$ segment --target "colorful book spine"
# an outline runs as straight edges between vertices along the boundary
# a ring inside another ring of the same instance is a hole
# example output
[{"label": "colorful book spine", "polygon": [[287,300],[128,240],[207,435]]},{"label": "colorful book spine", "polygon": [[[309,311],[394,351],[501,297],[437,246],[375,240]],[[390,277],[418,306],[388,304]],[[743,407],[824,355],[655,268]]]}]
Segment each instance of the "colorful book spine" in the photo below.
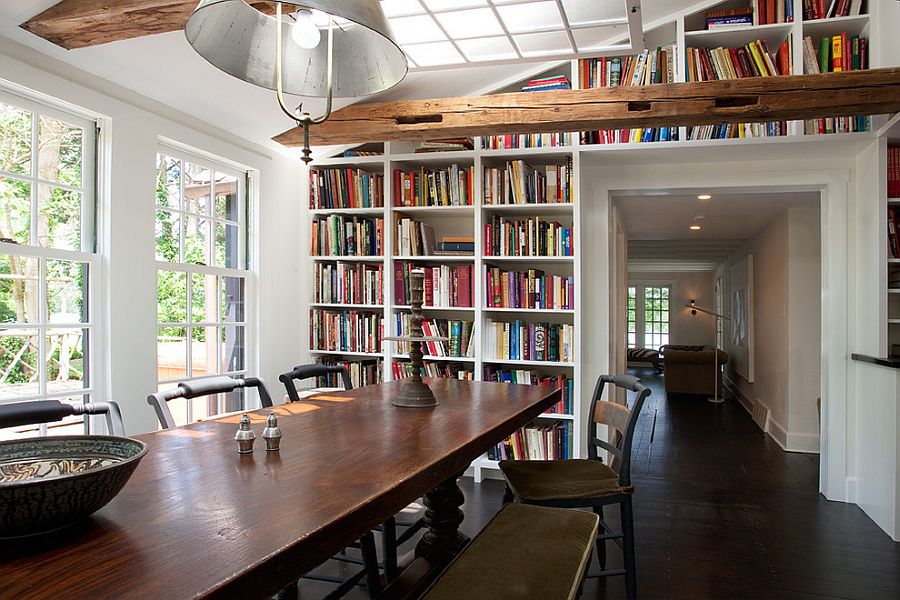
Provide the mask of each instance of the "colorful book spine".
[{"label": "colorful book spine", "polygon": [[572,458],[572,424],[568,421],[552,421],[550,422],[536,422],[518,431],[502,442],[488,451],[488,458],[494,460],[560,460]]},{"label": "colorful book spine", "polygon": [[381,313],[356,310],[328,310],[315,308],[310,310],[310,350],[338,352],[360,352],[379,353],[383,351],[382,346],[383,326]]},{"label": "colorful book spine", "polygon": [[311,256],[379,256],[383,254],[384,219],[378,218],[348,217],[343,215],[330,215],[323,217],[317,217],[312,220],[311,245]]},{"label": "colorful book spine", "polygon": [[491,291],[486,295],[487,307],[493,308],[549,309],[558,310],[574,310],[574,276],[547,275],[542,271],[534,269],[523,271],[508,271],[495,267],[488,267],[485,273],[485,289]]},{"label": "colorful book spine", "polygon": [[[845,31],[829,36],[820,37],[817,44],[810,35],[804,38],[804,68],[806,73],[824,73],[868,69],[868,39],[857,35],[850,35]],[[871,125],[869,116],[858,115],[854,116],[824,117],[809,119],[804,122],[804,132],[808,135],[840,133],[849,133],[869,130]]]},{"label": "colorful book spine", "polygon": [[557,362],[567,363],[573,361],[574,335],[574,326],[568,324],[516,321],[509,322],[489,321],[486,332],[488,355],[501,360],[513,360]]},{"label": "colorful book spine", "polygon": [[396,168],[393,173],[394,206],[469,206],[473,204],[474,182],[474,167],[462,167],[455,164],[443,169],[427,169],[423,166],[417,171],[404,171]]},{"label": "colorful book spine", "polygon": [[483,175],[483,203],[489,205],[571,203],[575,200],[572,178],[572,160],[570,156],[563,164],[533,167],[521,160],[510,161],[502,168],[485,167]]},{"label": "colorful book spine", "polygon": [[[316,362],[321,364],[342,366],[347,369],[353,387],[356,388],[383,382],[383,363],[382,359],[370,360],[350,361],[338,360],[326,357],[320,357]],[[337,387],[342,388],[344,384],[340,375],[334,372],[317,377],[316,387]]]},{"label": "colorful book spine", "polygon": [[[427,319],[422,322],[423,333],[427,336],[449,338],[447,342],[442,340],[424,342],[423,353],[429,357],[455,357],[459,358],[468,357],[474,357],[474,321],[439,319]],[[409,335],[411,330],[411,314],[406,312],[398,312],[394,317],[397,335],[402,336]],[[400,354],[408,354],[410,349],[408,342],[395,342],[395,351]]]},{"label": "colorful book spine", "polygon": [[494,215],[489,222],[484,225],[485,252],[487,256],[573,256],[573,227],[563,225],[557,221],[552,221],[539,217],[533,217],[517,220]]},{"label": "colorful book spine", "polygon": [[409,305],[411,300],[410,289],[410,273],[413,268],[423,268],[425,274],[424,307],[474,307],[474,289],[473,283],[474,265],[447,265],[422,267],[406,261],[396,261],[394,272],[394,304],[402,306]]},{"label": "colorful book spine", "polygon": [[[471,365],[460,363],[448,362],[432,362],[426,361],[420,372],[420,376],[425,377],[443,378],[470,381],[474,381],[474,372]],[[404,379],[412,375],[413,368],[410,362],[401,360],[392,362],[391,368],[394,380]]]},{"label": "colorful book spine", "polygon": [[383,175],[378,173],[369,173],[360,169],[346,168],[328,168],[326,169],[311,169],[309,174],[310,180],[310,188],[309,205],[310,209],[330,209],[383,207],[384,194]]},{"label": "colorful book spine", "polygon": [[379,305],[383,304],[383,268],[382,264],[374,265],[339,262],[333,263],[316,262],[314,267],[315,291],[314,302],[319,303],[348,304],[364,304]]}]

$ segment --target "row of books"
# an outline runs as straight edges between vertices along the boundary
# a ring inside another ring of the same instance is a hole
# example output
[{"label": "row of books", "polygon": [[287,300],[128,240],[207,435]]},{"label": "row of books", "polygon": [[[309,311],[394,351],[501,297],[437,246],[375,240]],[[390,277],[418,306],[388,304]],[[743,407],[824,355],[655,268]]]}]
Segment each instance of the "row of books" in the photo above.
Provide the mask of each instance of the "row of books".
[{"label": "row of books", "polygon": [[[325,357],[321,357],[316,361],[321,364],[342,366],[347,369],[353,388],[376,384],[383,382],[383,361],[379,359],[374,360],[346,361]],[[340,375],[335,373],[330,373],[317,378],[316,387],[333,387],[342,388],[344,383]]]},{"label": "row of books", "polygon": [[503,360],[549,361],[550,362],[571,362],[574,357],[574,326],[569,324],[557,324],[516,320],[512,322],[488,321],[486,336],[487,356]]},{"label": "row of books", "polygon": [[394,247],[396,255],[403,256],[429,256],[434,255],[436,248],[434,231],[433,227],[426,223],[405,217],[396,220],[395,226]]},{"label": "row of books", "polygon": [[342,215],[330,215],[323,217],[317,217],[312,220],[312,239],[311,256],[377,256],[383,254],[383,247],[384,219],[378,218],[351,217]]},{"label": "row of books", "polygon": [[310,169],[310,209],[363,208],[382,207],[384,195],[384,178],[382,174],[365,172],[359,169],[347,168]]},{"label": "row of books", "polygon": [[[811,36],[804,37],[803,52],[804,72],[810,74],[868,69],[868,38],[855,35],[848,35],[845,31],[835,35],[821,37],[817,47]],[[822,134],[867,131],[870,123],[869,116],[822,117],[804,121],[804,131],[808,134]]]},{"label": "row of books", "polygon": [[382,352],[383,323],[382,314],[370,311],[346,310],[328,310],[315,308],[310,310],[310,348],[314,350],[349,352],[368,352],[377,353]]},{"label": "row of books", "polygon": [[887,168],[888,182],[887,190],[889,198],[900,198],[900,146],[888,146],[888,170]]},{"label": "row of books", "polygon": [[791,73],[791,45],[787,39],[780,45],[776,54],[771,54],[765,40],[758,39],[741,47],[733,48],[702,48],[688,47],[687,52],[687,77],[690,82],[787,75]]},{"label": "row of books", "polygon": [[462,137],[458,138],[450,138],[420,142],[413,152],[417,153],[443,152],[454,151],[468,151],[474,149],[474,140],[470,137]]},{"label": "row of books", "polygon": [[383,304],[383,264],[373,265],[341,262],[331,263],[316,262],[314,267],[315,303],[353,304],[366,304],[379,305]]},{"label": "row of books", "polygon": [[855,16],[861,14],[863,0],[803,0],[803,10],[804,20],[811,20],[847,16]]},{"label": "row of books", "polygon": [[752,25],[761,25],[790,22],[794,22],[793,0],[751,0],[751,6],[754,16]]},{"label": "row of books", "polygon": [[888,229],[888,254],[889,258],[894,259],[900,258],[900,214],[897,214],[893,208],[889,208],[888,211],[887,223]]},{"label": "row of books", "polygon": [[486,366],[484,372],[484,380],[496,382],[530,385],[536,385],[561,389],[562,397],[560,401],[545,412],[555,414],[573,414],[574,380],[565,374],[553,375],[544,375],[532,370],[522,369],[507,369],[490,366]]},{"label": "row of books", "polygon": [[567,76],[563,74],[558,74],[531,80],[521,87],[521,91],[526,92],[534,92],[554,90],[566,90],[571,89],[571,84]]},{"label": "row of books", "polygon": [[[474,381],[474,372],[470,364],[439,362],[426,362],[420,372],[420,376],[425,377],[452,379],[470,381]],[[404,379],[410,377],[413,372],[413,368],[410,362],[406,361],[393,361],[391,367],[394,380]]]},{"label": "row of books", "polygon": [[[704,14],[705,25],[706,29],[719,29],[731,27],[754,25],[755,12],[754,7],[748,6],[726,9],[720,9],[708,11]],[[793,0],[786,0],[789,2]]]},{"label": "row of books", "polygon": [[572,457],[572,423],[565,421],[545,423],[538,422],[520,430],[496,446],[489,450],[488,457],[493,460],[557,460],[568,459]]},{"label": "row of books", "polygon": [[788,135],[788,123],[784,121],[776,122],[724,124],[696,126],[688,127],[688,139],[693,140],[724,139],[751,138],[776,137]]},{"label": "row of books", "polygon": [[508,161],[503,168],[485,168],[483,180],[483,199],[485,205],[572,203],[574,199],[572,176],[572,160],[570,156],[563,165],[547,165],[536,168],[529,165],[522,160]]},{"label": "row of books", "polygon": [[[427,356],[440,357],[465,357],[474,358],[475,350],[473,341],[474,335],[474,322],[462,320],[434,319],[427,319],[422,322],[423,335],[430,337],[447,337],[450,341],[431,341],[423,342],[422,352]],[[394,316],[397,335],[402,336],[411,335],[411,323],[412,315],[408,313],[398,313]],[[408,342],[395,342],[397,353],[408,354],[410,349]]]},{"label": "row of books", "polygon": [[[472,264],[454,266],[448,265],[422,267],[425,272],[424,289],[424,306],[431,307],[474,307],[474,286],[472,285],[474,268]],[[410,282],[410,271],[417,266],[407,261],[396,261],[395,265],[394,278],[394,302],[398,305],[407,305],[411,303]]]},{"label": "row of books", "polygon": [[570,144],[570,135],[567,133],[539,133],[535,134],[515,134],[486,136],[482,138],[482,146],[486,149],[508,149],[529,148],[566,146]]},{"label": "row of books", "polygon": [[[659,47],[655,50],[647,49],[637,55],[606,57],[579,60],[579,80],[582,88],[610,87],[674,82],[675,45],[663,48]],[[643,128],[604,130],[582,132],[581,137],[581,144],[641,143],[678,140],[679,127],[652,127]]]},{"label": "row of books", "polygon": [[573,232],[571,226],[565,226],[556,221],[549,221],[536,216],[523,219],[509,219],[495,215],[484,225],[485,241],[485,255],[490,256],[573,256]]},{"label": "row of books", "polygon": [[472,205],[474,192],[473,167],[464,167],[454,164],[444,169],[429,169],[422,167],[417,171],[404,171],[396,168],[393,173],[394,183],[394,206],[459,206]]},{"label": "row of books", "polygon": [[574,309],[574,276],[546,275],[543,271],[532,269],[525,271],[508,271],[495,267],[486,269],[486,290],[490,292],[486,294],[488,308],[521,308],[528,309],[535,308],[559,310],[564,309]]}]

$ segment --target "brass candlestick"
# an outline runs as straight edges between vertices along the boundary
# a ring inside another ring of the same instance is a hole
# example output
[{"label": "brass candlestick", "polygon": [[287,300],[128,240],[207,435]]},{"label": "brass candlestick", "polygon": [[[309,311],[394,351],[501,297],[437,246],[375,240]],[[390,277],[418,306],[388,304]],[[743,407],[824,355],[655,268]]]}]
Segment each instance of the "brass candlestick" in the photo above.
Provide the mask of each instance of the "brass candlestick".
[{"label": "brass candlestick", "polygon": [[425,336],[422,329],[422,308],[424,293],[424,269],[415,269],[410,272],[411,319],[410,336],[394,336],[384,337],[385,341],[407,342],[411,345],[409,355],[413,369],[411,375],[405,381],[397,397],[392,402],[395,406],[419,408],[433,407],[439,404],[430,388],[421,378],[421,373],[424,367],[422,347],[422,343],[428,341],[446,341],[450,338],[443,337]]}]

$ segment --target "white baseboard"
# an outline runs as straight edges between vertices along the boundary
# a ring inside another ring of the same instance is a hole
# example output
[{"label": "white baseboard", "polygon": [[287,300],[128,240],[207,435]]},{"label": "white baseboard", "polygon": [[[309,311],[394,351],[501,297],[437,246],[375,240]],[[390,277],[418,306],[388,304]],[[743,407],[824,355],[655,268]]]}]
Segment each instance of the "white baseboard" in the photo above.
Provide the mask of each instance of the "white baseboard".
[{"label": "white baseboard", "polygon": [[856,477],[845,477],[845,497],[843,501],[850,503],[857,504],[857,481]]},{"label": "white baseboard", "polygon": [[820,454],[820,436],[816,434],[788,433],[787,438],[787,450],[791,452]]},{"label": "white baseboard", "polygon": [[766,426],[764,430],[783,450],[788,451],[788,444],[787,446],[788,435],[787,431],[776,421],[772,418],[771,413],[767,411],[768,413],[766,421]]}]

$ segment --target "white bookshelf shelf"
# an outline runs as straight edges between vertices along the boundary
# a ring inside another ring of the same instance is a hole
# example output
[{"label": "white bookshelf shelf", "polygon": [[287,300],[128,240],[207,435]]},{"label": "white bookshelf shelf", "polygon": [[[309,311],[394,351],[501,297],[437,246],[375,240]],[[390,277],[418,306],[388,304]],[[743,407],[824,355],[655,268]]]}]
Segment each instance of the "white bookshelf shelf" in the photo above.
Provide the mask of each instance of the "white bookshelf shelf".
[{"label": "white bookshelf shelf", "polygon": [[794,23],[778,23],[756,26],[744,26],[691,31],[684,31],[685,47],[735,47],[744,45],[759,39],[765,41],[771,52],[776,52],[778,47],[794,29]]},{"label": "white bookshelf shelf", "polygon": [[515,313],[538,314],[562,314],[575,315],[575,309],[560,309],[538,308],[508,308],[504,307],[500,308],[494,307],[488,307],[481,310],[487,313]]},{"label": "white bookshelf shelf", "polygon": [[439,262],[454,263],[474,262],[475,257],[470,255],[440,255],[438,256],[432,255],[426,256],[394,256],[392,260],[399,260],[415,262]]},{"label": "white bookshelf shelf", "polygon": [[[436,362],[457,362],[474,364],[477,360],[472,357],[462,357],[440,356],[425,355],[422,360]],[[409,360],[409,355],[407,354],[392,354],[392,359]]]},{"label": "white bookshelf shelf", "polygon": [[487,204],[482,207],[486,212],[502,214],[506,213],[523,214],[529,215],[534,214],[569,214],[573,212],[574,208],[572,203],[547,203],[539,204]]},{"label": "white bookshelf shelf", "polygon": [[574,256],[482,256],[483,260],[489,262],[532,262],[566,264],[572,263],[576,260]]},{"label": "white bookshelf shelf", "polygon": [[370,207],[368,208],[337,208],[311,209],[310,214],[314,216],[324,216],[336,214],[349,215],[381,215],[384,211],[384,207]]},{"label": "white bookshelf shelf", "polygon": [[[474,160],[475,154],[475,150],[465,150],[461,151],[432,152],[422,153],[414,153],[398,154],[390,156],[391,163],[415,163],[423,165],[449,165],[455,163],[470,163]],[[394,164],[393,167],[403,169],[402,165]]]},{"label": "white bookshelf shelf", "polygon": [[514,365],[521,366],[544,367],[556,367],[571,368],[575,366],[574,362],[535,361],[531,360],[516,360],[493,358],[484,358],[482,363],[494,365]]},{"label": "white bookshelf shelf", "polygon": [[329,303],[310,303],[310,308],[339,309],[360,309],[383,310],[384,305],[380,304],[376,305],[366,304],[351,304]]},{"label": "white bookshelf shelf", "polygon": [[382,262],[385,258],[382,256],[311,256],[317,262]]},{"label": "white bookshelf shelf", "polygon": [[317,160],[313,168],[349,167],[358,166],[369,166],[382,164],[386,158],[382,155],[376,155],[374,156],[331,157],[320,160]]},{"label": "white bookshelf shelf", "polygon": [[379,358],[383,358],[383,353],[367,352],[334,351],[324,350],[318,350],[314,349],[309,352],[315,355],[331,355],[336,356],[359,357]]},{"label": "white bookshelf shelf", "polygon": [[[422,310],[444,311],[461,312],[466,312],[470,313],[476,310],[474,307],[441,306],[440,306],[423,306]],[[401,310],[411,310],[411,305],[394,305],[394,309]]]},{"label": "white bookshelf shelf", "polygon": [[474,213],[475,205],[453,205],[451,206],[394,206],[392,211],[403,214],[413,214],[417,215],[430,214],[460,216],[465,216]]},{"label": "white bookshelf shelf", "polygon": [[848,36],[864,34],[869,26],[869,14],[863,14],[861,15],[840,17],[803,21],[802,25],[803,35],[808,35],[812,37],[814,42],[818,43],[818,38],[842,32],[846,32]]}]

